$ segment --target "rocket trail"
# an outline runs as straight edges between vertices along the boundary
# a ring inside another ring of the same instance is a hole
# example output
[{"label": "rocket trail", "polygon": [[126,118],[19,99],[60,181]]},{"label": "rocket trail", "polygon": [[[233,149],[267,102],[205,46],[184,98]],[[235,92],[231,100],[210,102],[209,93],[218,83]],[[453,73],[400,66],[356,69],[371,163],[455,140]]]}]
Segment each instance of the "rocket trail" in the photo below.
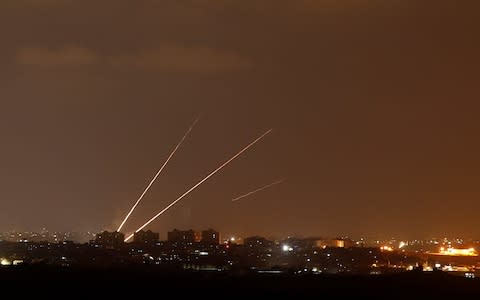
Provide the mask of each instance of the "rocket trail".
[{"label": "rocket trail", "polygon": [[142,199],[149,189],[166,166],[175,153],[184,141],[198,121],[199,119],[198,117],[192,124],[179,142],[173,150],[167,159],[147,186],[136,202],[132,207],[116,231],[120,232],[120,231],[130,216]]},{"label": "rocket trail", "polygon": [[249,196],[258,192],[262,191],[271,187],[279,184],[285,181],[287,179],[285,178],[282,179],[264,186],[256,189],[248,193],[237,197],[231,200],[232,202],[237,201],[241,199]]},{"label": "rocket trail", "polygon": [[[272,128],[263,134],[248,145],[236,154],[213,171],[203,179],[193,186],[183,194],[167,206],[148,221],[143,225],[136,230],[135,233],[138,232],[147,226],[157,218],[182,199],[215,174],[222,169],[239,156],[255,144],[272,131]],[[134,236],[133,232],[132,234],[125,239],[125,243]]]}]

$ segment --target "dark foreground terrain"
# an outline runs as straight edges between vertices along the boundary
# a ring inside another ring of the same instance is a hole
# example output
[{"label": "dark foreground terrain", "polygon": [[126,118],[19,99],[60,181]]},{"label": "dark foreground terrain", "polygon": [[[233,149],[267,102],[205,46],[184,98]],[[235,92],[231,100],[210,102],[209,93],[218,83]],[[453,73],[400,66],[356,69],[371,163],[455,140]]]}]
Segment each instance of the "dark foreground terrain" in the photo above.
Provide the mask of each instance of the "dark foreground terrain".
[{"label": "dark foreground terrain", "polygon": [[354,296],[359,299],[369,298],[402,299],[432,298],[441,299],[448,296],[458,299],[463,296],[473,296],[476,300],[480,295],[480,280],[460,277],[441,272],[412,272],[389,275],[360,276],[308,275],[262,274],[210,272],[178,272],[173,270],[153,268],[131,268],[99,269],[61,268],[30,266],[23,266],[12,268],[0,268],[0,284],[3,294],[16,293],[31,293],[62,298],[67,295],[78,297],[106,296],[111,297],[131,295],[140,296],[154,294],[154,298],[171,297],[181,298],[185,296],[205,296],[217,298],[243,297],[254,298],[258,296],[274,296],[282,298],[299,297],[329,298],[336,297]]}]

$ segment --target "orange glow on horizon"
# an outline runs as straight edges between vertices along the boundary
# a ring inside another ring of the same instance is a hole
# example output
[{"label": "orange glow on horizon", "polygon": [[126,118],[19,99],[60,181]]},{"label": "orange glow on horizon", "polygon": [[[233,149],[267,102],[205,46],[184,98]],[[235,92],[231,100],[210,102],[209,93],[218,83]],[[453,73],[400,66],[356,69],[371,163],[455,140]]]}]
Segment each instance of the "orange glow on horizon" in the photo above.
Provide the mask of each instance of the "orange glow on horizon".
[{"label": "orange glow on horizon", "polygon": [[436,255],[453,256],[478,256],[478,254],[474,248],[459,249],[457,248],[448,248],[440,247],[440,251],[437,253],[432,253]]}]

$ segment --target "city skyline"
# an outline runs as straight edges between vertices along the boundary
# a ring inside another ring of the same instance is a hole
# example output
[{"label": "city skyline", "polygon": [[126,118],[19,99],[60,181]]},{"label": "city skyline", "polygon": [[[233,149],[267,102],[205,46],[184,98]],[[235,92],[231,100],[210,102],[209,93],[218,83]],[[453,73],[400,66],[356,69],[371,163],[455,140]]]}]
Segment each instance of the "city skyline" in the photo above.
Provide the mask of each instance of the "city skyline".
[{"label": "city skyline", "polygon": [[[117,230],[130,208],[196,117],[202,117],[130,218],[125,231],[132,232],[260,134],[273,127],[271,135],[197,189],[146,228],[162,234],[173,228],[211,228],[244,236],[355,236],[415,238],[438,236],[480,237],[476,214],[480,208],[479,159],[478,83],[480,19],[476,15],[480,5],[476,3],[398,1],[390,4],[380,1],[295,1],[252,3],[236,1],[216,5],[209,1],[179,3],[140,1],[134,8],[125,1],[79,2],[67,0],[40,1],[22,0],[0,2],[0,29],[3,39],[0,51],[0,204],[0,230],[34,231],[44,227],[59,231]],[[233,199],[281,178],[289,180],[233,203]]]}]

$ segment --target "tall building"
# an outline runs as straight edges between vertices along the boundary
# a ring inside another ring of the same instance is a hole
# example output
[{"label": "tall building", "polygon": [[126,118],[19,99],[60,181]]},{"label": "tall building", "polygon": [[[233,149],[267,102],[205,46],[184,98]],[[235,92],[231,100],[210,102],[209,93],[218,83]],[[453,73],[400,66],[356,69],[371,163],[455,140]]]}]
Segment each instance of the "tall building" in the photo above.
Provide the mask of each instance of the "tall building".
[{"label": "tall building", "polygon": [[159,233],[152,232],[151,230],[145,231],[141,230],[141,231],[135,233],[133,238],[133,242],[138,244],[151,245],[155,245],[159,240]]},{"label": "tall building", "polygon": [[218,245],[220,241],[220,233],[212,229],[207,229],[209,230],[203,230],[201,234],[201,242],[207,244],[209,244]]},{"label": "tall building", "polygon": [[117,249],[123,246],[124,246],[125,242],[124,241],[125,237],[123,233],[117,232],[118,231],[112,232],[105,231],[97,234],[95,240],[95,244],[108,249]]},{"label": "tall building", "polygon": [[177,243],[182,244],[191,244],[195,242],[195,231],[191,230],[183,231],[175,229],[172,231],[167,233],[167,238],[169,242]]}]

